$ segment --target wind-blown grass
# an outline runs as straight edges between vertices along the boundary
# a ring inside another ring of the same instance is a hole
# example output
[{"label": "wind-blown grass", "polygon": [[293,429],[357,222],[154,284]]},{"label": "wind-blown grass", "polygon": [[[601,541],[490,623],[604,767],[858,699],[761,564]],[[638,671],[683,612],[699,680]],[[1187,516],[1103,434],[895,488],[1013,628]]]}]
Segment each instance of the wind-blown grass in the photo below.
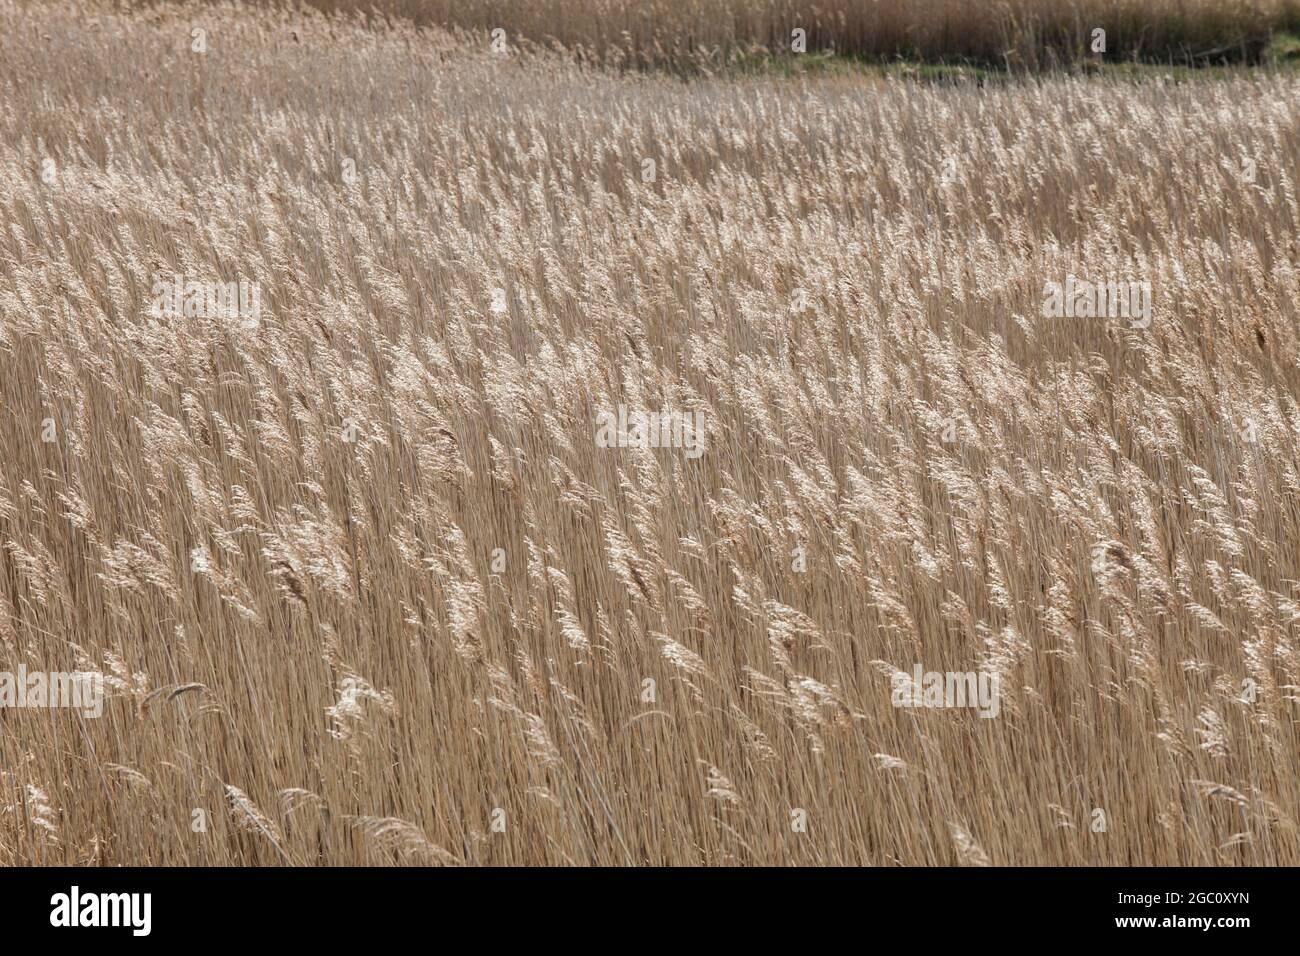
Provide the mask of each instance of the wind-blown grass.
[{"label": "wind-blown grass", "polygon": [[[832,51],[843,56],[973,62],[1017,69],[1039,69],[1095,60],[1194,63],[1259,60],[1275,31],[1300,30],[1300,2],[1289,0],[913,0],[531,0],[309,0],[312,5],[328,11],[379,11],[418,23],[483,30],[503,29],[511,37],[558,44],[608,65],[707,67],[759,53],[782,54],[791,52],[793,29],[805,30],[808,51]],[[1106,31],[1106,53],[1100,57],[1092,50],[1093,29]]]},{"label": "wind-blown grass", "polygon": [[[1272,72],[1181,84],[1059,77],[980,90],[867,78],[680,80],[596,72],[556,55],[493,52],[477,38],[256,9],[191,5],[124,13],[106,5],[0,3],[0,671],[102,670],[110,682],[103,716],[0,708],[0,864],[1292,864],[1300,862],[1296,710],[1300,561],[1298,78]],[[1151,282],[1152,323],[1043,317],[1043,285],[1070,275]],[[595,416],[618,406],[703,412],[704,451],[597,447]],[[893,707],[890,678],[915,667],[999,675],[1001,713]],[[150,314],[157,274],[258,284],[259,323]]]}]

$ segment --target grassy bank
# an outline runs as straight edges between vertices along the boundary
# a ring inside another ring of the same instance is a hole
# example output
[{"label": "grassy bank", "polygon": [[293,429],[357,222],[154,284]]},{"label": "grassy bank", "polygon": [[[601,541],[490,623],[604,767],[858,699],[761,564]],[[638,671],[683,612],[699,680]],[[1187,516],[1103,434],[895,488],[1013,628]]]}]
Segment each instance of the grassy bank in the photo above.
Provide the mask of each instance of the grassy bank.
[{"label": "grassy bank", "polygon": [[[1092,61],[1171,63],[1193,65],[1236,62],[1257,63],[1269,58],[1279,33],[1300,32],[1300,0],[1005,0],[981,3],[968,0],[583,0],[529,0],[309,0],[310,5],[326,11],[377,12],[423,24],[488,31],[504,29],[506,38],[562,46],[603,65],[708,69],[761,57],[791,53],[795,30],[803,30],[807,51],[870,59],[905,59],[931,63],[967,63],[1002,69],[1040,70]],[[1105,32],[1105,51],[1096,50],[1098,29]]]}]

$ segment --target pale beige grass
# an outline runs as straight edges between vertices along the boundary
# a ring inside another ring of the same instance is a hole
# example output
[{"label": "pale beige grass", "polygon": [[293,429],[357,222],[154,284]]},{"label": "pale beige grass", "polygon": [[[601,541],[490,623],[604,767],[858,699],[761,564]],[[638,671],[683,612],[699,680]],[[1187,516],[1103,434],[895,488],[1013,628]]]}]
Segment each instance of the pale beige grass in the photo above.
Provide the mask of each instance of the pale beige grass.
[{"label": "pale beige grass", "polygon": [[[557,56],[493,55],[477,40],[203,5],[129,16],[96,5],[0,6],[0,669],[103,669],[112,679],[104,716],[0,710],[0,864],[1298,864],[1299,513],[1297,79],[1267,74],[1183,84],[1062,79],[981,91],[868,80],[681,82],[586,73]],[[1151,281],[1156,315],[1145,331],[1111,320],[1042,318],[1043,283],[1069,274]],[[156,271],[260,284],[261,327],[147,314]],[[705,454],[595,447],[595,414],[618,404],[705,412]],[[891,707],[890,673],[921,663],[929,670],[995,670],[1003,677],[1001,715]],[[191,53],[191,29],[206,29],[207,53]]]}]

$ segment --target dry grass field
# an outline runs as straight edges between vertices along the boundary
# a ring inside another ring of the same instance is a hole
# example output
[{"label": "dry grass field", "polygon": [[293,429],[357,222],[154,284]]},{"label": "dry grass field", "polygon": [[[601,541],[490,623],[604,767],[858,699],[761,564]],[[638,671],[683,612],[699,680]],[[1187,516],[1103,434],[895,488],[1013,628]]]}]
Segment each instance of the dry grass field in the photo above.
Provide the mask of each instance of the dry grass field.
[{"label": "dry grass field", "polygon": [[1072,64],[1092,57],[1091,30],[1107,31],[1107,57],[1164,61],[1249,60],[1259,58],[1274,30],[1300,30],[1300,0],[304,0],[313,7],[329,11],[381,12],[436,26],[502,30],[545,44],[559,44],[583,58],[615,67],[653,65],[707,69],[735,59],[789,50],[794,28],[803,28],[809,51],[828,49],[843,55],[978,61],[1020,70]]},{"label": "dry grass field", "polygon": [[[0,2],[0,671],[104,674],[103,710],[0,706],[0,864],[1300,865],[1300,204],[1300,75],[1263,69],[1206,78],[1049,75],[985,86],[924,84],[882,75],[694,77],[615,71],[490,36],[210,3],[126,9],[99,2]],[[967,707],[897,707],[898,671],[983,674],[1000,687],[996,715]],[[1136,282],[1150,292],[1148,316],[1049,314],[1050,288],[1078,282]],[[621,406],[702,422],[675,447],[604,447],[598,422]],[[246,282],[246,309],[159,308],[159,286]]]}]

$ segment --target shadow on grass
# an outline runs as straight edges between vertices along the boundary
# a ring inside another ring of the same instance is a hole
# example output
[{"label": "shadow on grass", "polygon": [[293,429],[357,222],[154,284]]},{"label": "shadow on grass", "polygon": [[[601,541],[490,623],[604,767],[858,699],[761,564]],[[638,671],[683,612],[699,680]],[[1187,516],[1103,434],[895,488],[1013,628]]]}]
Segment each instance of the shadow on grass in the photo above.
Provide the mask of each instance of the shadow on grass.
[{"label": "shadow on grass", "polygon": [[926,84],[983,86],[1041,74],[1091,75],[1138,80],[1159,76],[1176,82],[1227,77],[1255,70],[1300,70],[1300,34],[1277,32],[1259,52],[1245,57],[1234,50],[1213,50],[1179,59],[1159,60],[1098,56],[1094,59],[1058,64],[1047,70],[1024,70],[1009,62],[960,60],[933,62],[913,54],[887,58],[822,51],[801,54],[735,53],[719,68],[700,71],[718,75],[797,77],[866,75],[898,78]]}]

